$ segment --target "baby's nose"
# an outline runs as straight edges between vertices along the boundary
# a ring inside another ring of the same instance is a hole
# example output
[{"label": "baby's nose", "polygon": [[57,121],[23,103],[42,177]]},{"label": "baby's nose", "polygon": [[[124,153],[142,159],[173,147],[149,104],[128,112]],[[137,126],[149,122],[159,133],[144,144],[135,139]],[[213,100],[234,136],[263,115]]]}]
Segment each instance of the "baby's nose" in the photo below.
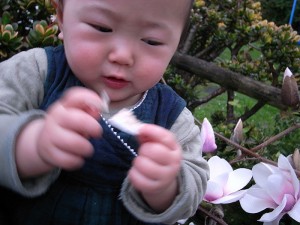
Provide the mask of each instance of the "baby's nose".
[{"label": "baby's nose", "polygon": [[123,42],[119,43],[112,47],[112,49],[110,52],[108,57],[110,62],[119,64],[121,65],[132,66],[134,62],[134,47],[130,43],[122,41]]}]

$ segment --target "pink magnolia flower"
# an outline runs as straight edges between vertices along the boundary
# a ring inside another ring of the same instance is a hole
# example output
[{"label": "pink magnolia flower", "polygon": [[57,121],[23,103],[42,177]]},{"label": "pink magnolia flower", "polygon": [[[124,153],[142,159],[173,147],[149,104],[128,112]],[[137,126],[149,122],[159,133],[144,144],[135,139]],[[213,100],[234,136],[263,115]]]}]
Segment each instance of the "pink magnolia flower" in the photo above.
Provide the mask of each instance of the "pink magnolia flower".
[{"label": "pink magnolia flower", "polygon": [[233,170],[230,164],[226,160],[222,159],[217,156],[214,156],[208,160],[210,171],[210,179],[208,180],[208,184],[206,193],[204,197],[205,201],[215,204],[225,204],[234,202],[240,200],[246,192],[246,190],[240,190],[248,184],[252,177],[252,173],[250,169],[241,168]]},{"label": "pink magnolia flower", "polygon": [[298,222],[300,222],[300,196],[299,191],[300,183],[295,173],[295,172],[288,159],[282,155],[280,155],[278,161],[278,167],[263,163],[259,163],[253,167],[253,177],[256,184],[249,188],[245,196],[240,201],[241,206],[247,213],[257,213],[268,208],[274,210],[265,214],[258,220],[264,222],[265,225],[278,225],[283,215],[288,214],[292,218]]},{"label": "pink magnolia flower", "polygon": [[217,148],[217,146],[215,142],[215,137],[213,129],[210,123],[207,119],[208,118],[204,118],[201,129],[200,136],[201,140],[203,144],[202,148],[202,152],[204,152],[206,153],[215,151]]}]

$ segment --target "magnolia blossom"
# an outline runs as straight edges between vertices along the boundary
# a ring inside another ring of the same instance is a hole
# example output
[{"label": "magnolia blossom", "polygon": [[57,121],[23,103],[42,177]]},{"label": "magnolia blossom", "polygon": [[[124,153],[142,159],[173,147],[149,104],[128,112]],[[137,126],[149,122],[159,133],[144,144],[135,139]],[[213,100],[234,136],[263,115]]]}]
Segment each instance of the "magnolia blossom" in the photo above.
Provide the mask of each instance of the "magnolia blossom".
[{"label": "magnolia blossom", "polygon": [[202,151],[206,153],[215,151],[217,148],[217,146],[215,142],[215,137],[213,129],[210,123],[207,119],[208,118],[204,118],[201,129],[200,137],[202,141],[203,145],[202,147]]},{"label": "magnolia blossom", "polygon": [[231,203],[237,201],[242,198],[246,191],[241,189],[246,186],[252,177],[252,173],[250,169],[241,168],[233,170],[230,164],[226,160],[222,159],[217,156],[214,156],[208,160],[210,171],[210,179],[208,180],[208,184],[206,193],[204,197],[205,201],[215,204],[224,204]]},{"label": "magnolia blossom", "polygon": [[245,196],[240,201],[242,208],[249,213],[257,213],[266,209],[274,209],[273,211],[263,214],[263,216],[258,220],[264,222],[264,225],[278,225],[284,214],[288,214],[292,218],[298,222],[300,222],[300,196],[299,191],[300,183],[295,173],[295,172],[288,159],[281,154],[278,160],[278,167],[263,163],[259,163],[253,167],[253,177],[256,184],[249,188]]}]

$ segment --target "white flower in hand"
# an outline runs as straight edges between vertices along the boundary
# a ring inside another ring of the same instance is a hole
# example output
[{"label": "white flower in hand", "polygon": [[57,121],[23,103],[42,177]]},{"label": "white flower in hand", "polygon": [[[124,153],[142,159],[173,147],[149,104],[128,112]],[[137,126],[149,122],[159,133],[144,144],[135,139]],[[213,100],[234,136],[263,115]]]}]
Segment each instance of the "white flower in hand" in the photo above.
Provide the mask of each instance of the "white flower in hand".
[{"label": "white flower in hand", "polygon": [[214,156],[208,160],[210,171],[210,179],[208,180],[208,184],[206,193],[204,197],[205,201],[215,204],[225,204],[234,202],[239,200],[247,192],[244,190],[240,190],[248,184],[252,177],[252,173],[250,169],[241,168],[233,170],[230,164],[226,160],[222,159],[217,156]]},{"label": "white flower in hand", "polygon": [[258,220],[261,221],[266,225],[278,225],[280,220],[284,214],[288,214],[292,218],[298,222],[300,222],[300,199],[299,190],[300,184],[293,168],[287,158],[280,154],[278,161],[278,167],[263,163],[259,163],[253,167],[253,177],[256,183],[248,190],[246,195],[240,200],[240,204],[245,211],[249,213],[257,213],[268,208],[274,209],[272,212],[266,213]]}]

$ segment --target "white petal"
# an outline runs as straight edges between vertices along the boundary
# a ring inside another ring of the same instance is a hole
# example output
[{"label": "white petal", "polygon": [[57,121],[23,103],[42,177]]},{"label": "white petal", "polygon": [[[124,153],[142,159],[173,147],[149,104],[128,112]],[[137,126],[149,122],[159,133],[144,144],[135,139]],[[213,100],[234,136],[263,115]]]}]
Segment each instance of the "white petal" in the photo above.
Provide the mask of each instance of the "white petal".
[{"label": "white petal", "polygon": [[121,110],[109,119],[108,120],[109,123],[120,130],[132,135],[137,135],[139,131],[139,130],[143,124],[143,123],[136,118],[132,111],[129,110],[125,108]]},{"label": "white petal", "polygon": [[263,214],[263,216],[258,220],[264,222],[269,222],[273,221],[279,217],[277,216],[280,216],[282,212],[285,207],[287,200],[284,196],[282,203],[276,208],[272,211],[273,212]]},{"label": "white petal", "polygon": [[281,219],[284,215],[286,213],[281,213],[276,219],[270,222],[264,222],[263,225],[279,225],[279,223]]},{"label": "white petal", "polygon": [[109,113],[109,107],[110,99],[106,91],[105,90],[101,90],[100,92],[100,96],[102,100],[102,103],[101,108],[102,112]]},{"label": "white petal", "polygon": [[228,173],[228,174],[233,171],[232,167],[231,166],[225,159],[221,159],[221,158],[217,156],[212,156],[208,161],[209,166],[210,170],[210,178],[213,179],[215,177],[219,176],[221,174]]},{"label": "white petal", "polygon": [[229,195],[227,195],[223,197],[211,202],[211,203],[216,204],[227,204],[235,202],[239,200],[245,195],[247,191],[245,190],[240,190],[242,191],[238,191]]},{"label": "white petal", "polygon": [[265,191],[261,189],[255,188],[254,189],[250,188],[243,198],[240,199],[240,204],[244,211],[248,212],[249,213],[257,213],[268,208],[275,208],[277,205],[271,200],[267,198],[262,198],[262,197],[267,195]]},{"label": "white petal", "polygon": [[293,187],[291,183],[286,179],[286,177],[279,173],[278,174],[274,174],[270,175],[267,179],[267,185],[268,183],[266,190],[268,193],[274,200],[278,205],[281,204],[283,198],[285,194],[288,194],[293,195],[294,193]]},{"label": "white petal", "polygon": [[289,68],[287,67],[285,70],[284,75],[284,79],[286,76],[291,77],[293,75]]},{"label": "white petal", "polygon": [[233,133],[232,140],[237,143],[241,143],[243,140],[243,124],[241,119],[239,119],[238,122],[235,127]]},{"label": "white petal", "polygon": [[209,180],[217,183],[218,183],[219,187],[220,185],[224,191],[224,189],[228,181],[228,178],[229,174],[227,173],[223,173],[225,174],[221,174],[218,176],[214,177],[211,179]]},{"label": "white petal", "polygon": [[294,190],[294,197],[297,198],[299,193],[300,185],[299,181],[295,172],[292,166],[287,158],[282,155],[280,155],[278,161],[278,167],[282,169],[288,170],[289,172],[289,178],[293,184]]},{"label": "white petal", "polygon": [[185,224],[185,222],[189,219],[181,219],[183,220],[178,220],[177,223],[181,224]]},{"label": "white petal", "polygon": [[267,191],[261,188],[257,185],[253,185],[252,187],[248,189],[247,194],[251,195],[258,198],[265,200],[263,201],[273,202],[275,207],[277,206],[273,200],[269,195]]},{"label": "white petal", "polygon": [[288,212],[288,215],[295,220],[295,221],[300,222],[300,199],[298,199],[297,203],[295,205],[292,210]]},{"label": "white petal", "polygon": [[279,170],[278,168],[272,165],[271,165],[264,163],[258,163],[252,168],[253,178],[257,185],[258,185],[263,188],[265,188],[267,185],[267,177]]},{"label": "white petal", "polygon": [[221,186],[217,183],[212,181],[208,181],[207,185],[207,189],[204,197],[204,200],[210,202],[223,196],[223,187]]},{"label": "white petal", "polygon": [[252,171],[248,169],[240,168],[239,168],[230,173],[229,176],[226,186],[224,190],[224,194],[227,195],[235,192],[240,190],[246,186],[248,184],[252,177]]}]

